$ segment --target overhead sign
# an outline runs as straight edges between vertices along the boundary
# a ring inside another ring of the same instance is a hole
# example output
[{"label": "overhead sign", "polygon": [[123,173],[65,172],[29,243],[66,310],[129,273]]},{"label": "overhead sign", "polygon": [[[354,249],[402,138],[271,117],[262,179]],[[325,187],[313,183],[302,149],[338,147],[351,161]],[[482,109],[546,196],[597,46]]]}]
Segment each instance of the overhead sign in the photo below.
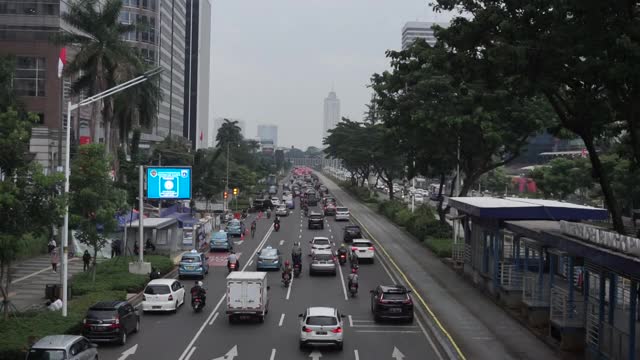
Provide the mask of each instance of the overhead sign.
[{"label": "overhead sign", "polygon": [[189,167],[147,167],[147,199],[191,199],[191,173],[192,169]]}]

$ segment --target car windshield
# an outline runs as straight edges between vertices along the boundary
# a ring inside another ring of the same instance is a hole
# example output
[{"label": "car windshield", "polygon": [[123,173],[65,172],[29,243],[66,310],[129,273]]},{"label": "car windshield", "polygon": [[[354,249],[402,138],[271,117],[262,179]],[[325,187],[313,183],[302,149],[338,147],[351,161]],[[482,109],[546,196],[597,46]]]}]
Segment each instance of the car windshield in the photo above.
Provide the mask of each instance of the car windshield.
[{"label": "car windshield", "polygon": [[345,230],[349,232],[360,232],[360,229],[357,227],[347,227]]},{"label": "car windshield", "polygon": [[315,260],[313,261],[329,261],[333,259],[333,256],[329,254],[316,254],[313,259]]},{"label": "car windshield", "polygon": [[311,215],[310,218],[315,220],[322,219],[322,215],[317,214],[319,215]]},{"label": "car windshield", "polygon": [[159,295],[170,294],[170,289],[168,285],[149,285],[145,288],[144,293],[150,295]]},{"label": "car windshield", "polygon": [[313,243],[316,245],[329,245],[329,243],[330,243],[328,239],[314,239]]},{"label": "car windshield", "polygon": [[277,250],[275,249],[263,249],[260,256],[263,257],[273,257],[277,256]]},{"label": "car windshield", "polygon": [[372,244],[368,242],[354,242],[353,245],[355,247],[359,247],[364,248],[373,246],[372,245]]},{"label": "car windshield", "polygon": [[115,309],[89,309],[89,310],[86,317],[92,319],[111,319],[115,318]]},{"label": "car windshield", "polygon": [[240,222],[236,220],[233,220],[229,222],[228,225],[229,226],[240,226]]},{"label": "car windshield", "polygon": [[331,316],[309,316],[311,317],[307,317],[306,323],[307,325],[324,326],[328,326],[337,325],[337,320],[335,317]]},{"label": "car windshield", "polygon": [[336,211],[341,212],[348,212],[348,208],[344,207],[338,207],[336,210]]},{"label": "car windshield", "polygon": [[383,299],[387,300],[396,301],[400,300],[404,300],[407,298],[406,294],[400,293],[383,293]]},{"label": "car windshield", "polygon": [[183,256],[181,260],[181,262],[192,263],[199,263],[200,261],[200,257],[196,256]]},{"label": "car windshield", "polygon": [[64,350],[52,349],[31,349],[27,356],[27,360],[63,360],[66,358]]},{"label": "car windshield", "polygon": [[215,240],[227,240],[227,234],[223,232],[217,232],[219,233],[214,233],[213,238]]}]

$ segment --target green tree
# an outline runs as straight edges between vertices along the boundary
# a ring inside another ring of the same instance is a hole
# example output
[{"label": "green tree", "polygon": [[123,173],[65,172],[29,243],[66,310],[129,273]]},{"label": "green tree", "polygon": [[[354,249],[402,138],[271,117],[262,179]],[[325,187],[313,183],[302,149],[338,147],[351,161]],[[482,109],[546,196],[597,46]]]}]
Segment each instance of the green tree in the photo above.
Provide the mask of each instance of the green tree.
[{"label": "green tree", "polygon": [[73,215],[72,222],[77,231],[78,240],[93,249],[93,264],[92,277],[95,282],[96,267],[95,263],[98,253],[108,242],[108,238],[117,228],[116,213],[122,209],[126,208],[126,192],[116,187],[110,176],[110,158],[105,153],[103,145],[99,144],[80,145],[78,153],[72,164],[70,183],[71,187],[70,210]]},{"label": "green tree", "polygon": [[236,146],[242,142],[243,138],[242,139],[241,129],[238,125],[238,121],[231,121],[225,118],[223,123],[220,127],[216,136],[216,143],[218,148],[227,150],[226,149],[227,146]]},{"label": "green tree", "polygon": [[[68,12],[62,14],[63,20],[80,31],[76,32],[62,32],[53,39],[56,44],[78,47],[78,54],[66,65],[65,74],[82,74],[72,84],[71,89],[75,93],[85,90],[91,95],[102,92],[124,81],[130,79],[129,75],[142,69],[143,65],[135,50],[123,40],[125,35],[138,29],[137,25],[120,23],[119,16],[122,9],[122,0],[77,0],[70,3]],[[114,106],[115,98],[109,97],[99,102],[94,103],[94,117],[100,107],[105,127],[105,152],[115,155],[120,141],[118,128],[120,124],[114,121]],[[129,92],[131,97],[133,91],[139,92],[144,90],[137,89]],[[144,99],[130,99],[134,101],[147,101]]]},{"label": "green tree", "polygon": [[479,180],[480,185],[483,190],[487,190],[491,192],[498,193],[502,193],[512,185],[511,179],[505,172],[503,167],[500,167],[490,171],[482,176]]},{"label": "green tree", "polygon": [[530,177],[535,181],[538,188],[546,197],[556,198],[562,200],[566,199],[579,191],[585,192],[593,186],[593,181],[590,175],[591,167],[588,160],[581,158],[577,159],[557,158],[552,160],[545,166],[536,168],[530,173]]},{"label": "green tree", "polygon": [[368,177],[372,168],[372,163],[373,157],[370,147],[362,146],[362,144],[374,145],[371,125],[367,126],[362,123],[352,121],[347,118],[342,118],[341,122],[337,124],[335,128],[329,130],[329,135],[324,139],[325,153],[327,157],[342,159],[343,165],[352,175],[351,178],[352,185],[357,185],[359,179],[361,186]]},{"label": "green tree", "polygon": [[10,108],[4,112],[0,112],[0,168],[2,172],[0,179],[0,254],[0,294],[3,298],[4,320],[8,317],[10,307],[11,263],[24,255],[33,247],[40,247],[44,245],[43,238],[50,234],[52,227],[59,224],[64,206],[64,197],[59,196],[62,186],[62,178],[59,174],[51,176],[44,175],[41,167],[34,163],[28,153],[32,126],[38,118],[32,114],[24,118],[17,111]]}]

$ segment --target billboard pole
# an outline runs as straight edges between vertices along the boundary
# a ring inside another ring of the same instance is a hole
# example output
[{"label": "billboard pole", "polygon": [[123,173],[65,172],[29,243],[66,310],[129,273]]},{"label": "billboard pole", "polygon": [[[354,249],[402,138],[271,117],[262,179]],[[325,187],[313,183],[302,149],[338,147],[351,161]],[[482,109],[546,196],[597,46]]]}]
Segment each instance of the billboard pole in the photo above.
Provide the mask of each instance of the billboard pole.
[{"label": "billboard pole", "polygon": [[144,239],[144,202],[143,198],[144,194],[143,195],[144,183],[144,166],[140,164],[139,171],[139,260],[138,258],[139,263],[143,263]]}]

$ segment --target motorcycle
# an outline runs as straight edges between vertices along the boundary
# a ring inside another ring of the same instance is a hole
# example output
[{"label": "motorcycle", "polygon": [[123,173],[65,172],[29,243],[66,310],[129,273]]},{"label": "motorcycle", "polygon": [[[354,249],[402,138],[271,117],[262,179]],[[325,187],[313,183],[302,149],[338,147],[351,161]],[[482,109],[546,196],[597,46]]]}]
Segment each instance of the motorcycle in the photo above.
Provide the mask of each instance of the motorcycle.
[{"label": "motorcycle", "polygon": [[347,260],[346,254],[340,254],[339,257],[339,263],[341,266],[345,264]]},{"label": "motorcycle", "polygon": [[299,263],[295,263],[293,267],[293,271],[294,277],[298,278],[300,276],[301,272],[301,264]]},{"label": "motorcycle", "polygon": [[201,311],[204,306],[202,302],[202,300],[200,296],[196,296],[198,297],[194,297],[193,301],[192,302],[193,311],[197,313]]},{"label": "motorcycle", "polygon": [[279,223],[275,223],[274,225],[274,229],[277,233],[278,232],[280,228],[280,224]]},{"label": "motorcycle", "polygon": [[238,271],[238,263],[236,262],[232,263],[229,263],[228,268],[228,273],[231,273],[233,271]]},{"label": "motorcycle", "polygon": [[349,290],[351,297],[355,297],[357,293],[358,289],[358,285],[356,284],[352,284],[349,286]]},{"label": "motorcycle", "polygon": [[290,284],[291,281],[290,276],[289,274],[284,274],[283,277],[282,281],[284,285],[285,288],[288,288]]}]

